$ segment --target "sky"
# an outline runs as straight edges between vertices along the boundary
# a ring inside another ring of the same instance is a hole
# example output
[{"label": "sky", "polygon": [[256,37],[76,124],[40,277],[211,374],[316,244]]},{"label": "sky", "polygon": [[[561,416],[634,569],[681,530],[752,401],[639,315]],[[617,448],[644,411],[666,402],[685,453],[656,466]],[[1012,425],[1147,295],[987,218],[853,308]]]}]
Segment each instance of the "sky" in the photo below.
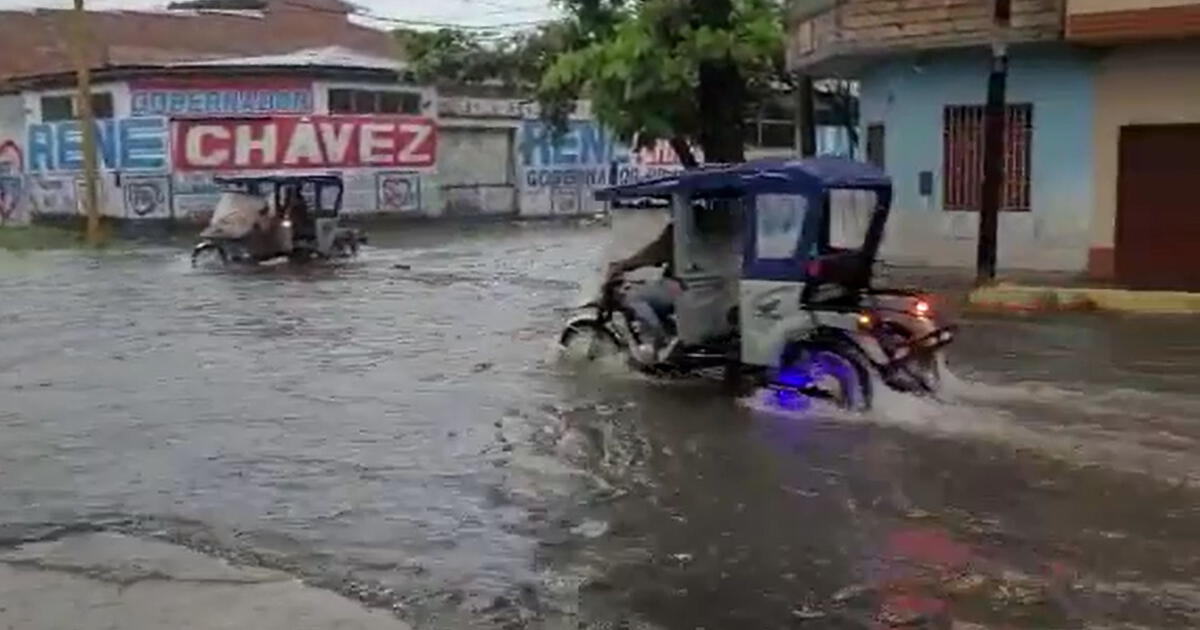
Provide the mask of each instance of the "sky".
[{"label": "sky", "polygon": [[[554,16],[549,0],[351,0],[356,4],[364,7],[374,14],[409,21],[414,24],[427,23],[474,27],[497,26],[508,29],[548,19]],[[90,9],[140,9],[165,7],[169,0],[86,0],[86,6]],[[63,8],[71,6],[73,0],[0,0],[0,9],[19,9],[35,7],[48,7]]]}]

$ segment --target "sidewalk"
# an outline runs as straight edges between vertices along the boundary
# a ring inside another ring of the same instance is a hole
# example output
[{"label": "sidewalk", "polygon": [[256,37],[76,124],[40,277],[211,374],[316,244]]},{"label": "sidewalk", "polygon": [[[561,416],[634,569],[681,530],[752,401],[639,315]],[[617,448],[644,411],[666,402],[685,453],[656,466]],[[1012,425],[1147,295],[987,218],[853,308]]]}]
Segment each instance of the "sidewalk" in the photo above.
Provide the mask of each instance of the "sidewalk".
[{"label": "sidewalk", "polygon": [[1025,284],[1001,283],[996,285],[975,289],[968,294],[967,301],[971,309],[1019,312],[1089,311],[1102,311],[1145,314],[1168,314],[1181,315],[1200,314],[1200,293],[1165,291],[1143,291],[1102,287],[1045,286]]},{"label": "sidewalk", "polygon": [[1081,311],[1100,311],[1125,313],[1189,315],[1200,314],[1200,293],[1177,291],[1142,291],[1095,283],[1076,273],[1021,271],[1004,271],[996,285],[974,288],[974,271],[966,268],[933,268],[892,266],[880,272],[879,284],[917,287],[937,294],[951,306],[968,310],[1021,313]]},{"label": "sidewalk", "polygon": [[253,628],[257,630],[408,630],[408,625],[383,611],[366,609],[358,603],[331,592],[307,586],[288,574],[266,569],[234,566],[182,547],[110,533],[93,533],[49,542],[33,543],[0,553],[0,629],[67,628],[74,630],[161,630]]}]

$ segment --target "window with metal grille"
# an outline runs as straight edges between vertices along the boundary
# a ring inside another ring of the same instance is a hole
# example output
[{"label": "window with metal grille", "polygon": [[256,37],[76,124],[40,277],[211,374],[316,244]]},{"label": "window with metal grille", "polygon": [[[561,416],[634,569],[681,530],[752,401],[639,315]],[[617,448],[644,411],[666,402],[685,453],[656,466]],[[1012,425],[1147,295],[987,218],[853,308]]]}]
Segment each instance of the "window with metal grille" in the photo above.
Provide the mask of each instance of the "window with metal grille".
[{"label": "window with metal grille", "polygon": [[328,95],[330,113],[380,114],[421,114],[421,94],[416,92],[385,90],[386,91],[343,89],[329,89]]},{"label": "window with metal grille", "polygon": [[[984,106],[973,105],[969,106],[946,106],[944,112],[943,183],[944,209],[951,211],[979,211],[981,206],[984,158]],[[1031,104],[1012,104],[1007,106],[1005,121],[1005,146],[1003,164],[1004,180],[1001,211],[1030,211],[1030,174],[1033,125],[1033,108]]]},{"label": "window with metal grille", "polygon": [[[41,96],[42,122],[73,120],[80,118],[78,103],[73,95],[63,95],[59,96]],[[91,101],[93,116],[97,119],[105,119],[112,118],[114,114],[113,98],[111,93],[100,92],[91,94]]]}]

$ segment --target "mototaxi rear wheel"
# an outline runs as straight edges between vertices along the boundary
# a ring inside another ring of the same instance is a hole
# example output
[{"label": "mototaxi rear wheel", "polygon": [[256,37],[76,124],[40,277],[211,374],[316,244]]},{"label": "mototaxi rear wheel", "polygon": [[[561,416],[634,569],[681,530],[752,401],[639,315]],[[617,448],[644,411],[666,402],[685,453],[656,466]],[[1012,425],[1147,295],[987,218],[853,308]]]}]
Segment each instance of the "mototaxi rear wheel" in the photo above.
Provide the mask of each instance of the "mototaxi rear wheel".
[{"label": "mototaxi rear wheel", "polygon": [[826,400],[843,409],[861,411],[869,409],[872,401],[871,382],[868,361],[858,349],[849,342],[831,340],[795,344],[789,347],[781,361],[781,367],[772,377],[772,386],[778,389],[790,390],[808,397]]}]

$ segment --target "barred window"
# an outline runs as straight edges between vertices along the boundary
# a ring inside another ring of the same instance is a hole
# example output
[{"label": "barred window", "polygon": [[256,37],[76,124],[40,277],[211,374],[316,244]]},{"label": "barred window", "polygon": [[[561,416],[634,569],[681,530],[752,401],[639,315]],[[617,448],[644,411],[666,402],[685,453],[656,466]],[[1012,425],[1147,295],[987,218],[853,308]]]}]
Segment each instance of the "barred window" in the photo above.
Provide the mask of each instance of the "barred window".
[{"label": "barred window", "polygon": [[336,114],[348,113],[363,114],[421,114],[421,94],[417,92],[385,90],[329,89],[328,94],[330,112]]},{"label": "barred window", "polygon": [[[981,207],[984,159],[984,106],[973,105],[969,106],[947,106],[944,111],[943,192],[945,211],[979,211]],[[1032,104],[1012,104],[1007,107],[1005,119],[1005,147],[1003,163],[1004,180],[1001,211],[1030,211],[1030,176],[1033,112]]]}]

